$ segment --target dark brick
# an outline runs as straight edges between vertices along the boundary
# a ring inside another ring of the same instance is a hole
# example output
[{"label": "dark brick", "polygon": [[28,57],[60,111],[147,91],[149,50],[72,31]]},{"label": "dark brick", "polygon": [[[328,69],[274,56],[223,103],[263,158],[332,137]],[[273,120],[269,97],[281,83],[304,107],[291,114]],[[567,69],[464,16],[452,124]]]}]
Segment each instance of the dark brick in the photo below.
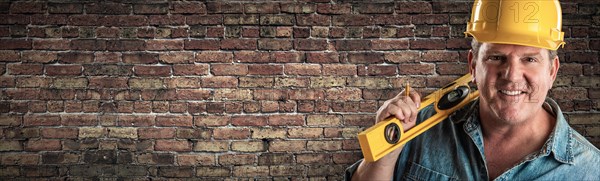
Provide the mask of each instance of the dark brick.
[{"label": "dark brick", "polygon": [[86,4],[85,7],[87,13],[90,14],[128,14],[130,13],[132,9],[131,4],[114,3],[108,2],[99,2],[101,3],[96,3]]},{"label": "dark brick", "polygon": [[371,41],[367,40],[336,40],[335,42],[334,40],[336,50],[341,51],[352,51],[363,50],[367,50],[371,49]]},{"label": "dark brick", "polygon": [[158,170],[158,175],[162,177],[173,178],[188,178],[194,176],[195,173],[193,168],[191,167],[159,167]]},{"label": "dark brick", "polygon": [[349,53],[348,56],[348,62],[358,64],[358,63],[362,64],[362,63],[366,64],[379,63],[383,63],[384,61],[384,55],[383,53],[373,52],[365,52],[363,53]]}]

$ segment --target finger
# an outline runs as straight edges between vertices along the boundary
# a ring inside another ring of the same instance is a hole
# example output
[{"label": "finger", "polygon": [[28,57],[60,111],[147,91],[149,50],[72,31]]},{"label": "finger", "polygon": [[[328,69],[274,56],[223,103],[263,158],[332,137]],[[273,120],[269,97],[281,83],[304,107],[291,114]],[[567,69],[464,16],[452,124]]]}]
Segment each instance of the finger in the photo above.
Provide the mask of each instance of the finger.
[{"label": "finger", "polygon": [[[410,107],[412,106],[407,102],[403,102],[405,103],[400,106],[400,111],[402,112],[403,116],[402,122],[407,123],[409,123],[411,121],[410,118],[411,117],[413,113]],[[410,101],[409,99],[408,101]]]},{"label": "finger", "polygon": [[[386,112],[392,116],[400,120],[402,120],[406,118],[406,116],[404,113],[402,105],[405,103],[401,100],[399,100],[389,104],[386,109]],[[386,117],[382,119],[386,119],[388,117]]]},{"label": "finger", "polygon": [[413,98],[406,98],[405,102],[411,113],[411,115],[409,116],[407,116],[408,121],[413,122],[415,122],[417,117],[418,111],[418,107],[416,106],[417,104],[411,99]]},{"label": "finger", "polygon": [[409,98],[410,97],[414,104],[417,108],[420,107],[421,99],[421,97],[419,93],[413,89],[412,88],[409,94]]}]

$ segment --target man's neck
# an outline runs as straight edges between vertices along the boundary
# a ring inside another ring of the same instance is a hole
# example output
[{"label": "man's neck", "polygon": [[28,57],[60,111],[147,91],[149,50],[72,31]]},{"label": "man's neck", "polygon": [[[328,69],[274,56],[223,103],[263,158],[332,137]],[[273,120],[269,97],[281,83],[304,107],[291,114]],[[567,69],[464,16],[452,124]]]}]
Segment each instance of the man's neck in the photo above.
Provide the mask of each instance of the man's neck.
[{"label": "man's neck", "polygon": [[540,107],[534,116],[518,124],[510,124],[505,121],[497,120],[490,115],[480,114],[484,143],[484,150],[490,179],[494,179],[505,171],[524,159],[527,156],[540,150],[541,149],[551,133],[556,121],[552,115]]},{"label": "man's neck", "polygon": [[483,131],[483,135],[486,140],[492,141],[496,142],[501,140],[508,141],[523,140],[527,140],[527,143],[532,143],[532,141],[545,141],[555,124],[554,117],[544,110],[541,107],[536,115],[530,119],[519,124],[508,124],[502,121],[491,119],[487,119],[482,117],[481,122]]}]

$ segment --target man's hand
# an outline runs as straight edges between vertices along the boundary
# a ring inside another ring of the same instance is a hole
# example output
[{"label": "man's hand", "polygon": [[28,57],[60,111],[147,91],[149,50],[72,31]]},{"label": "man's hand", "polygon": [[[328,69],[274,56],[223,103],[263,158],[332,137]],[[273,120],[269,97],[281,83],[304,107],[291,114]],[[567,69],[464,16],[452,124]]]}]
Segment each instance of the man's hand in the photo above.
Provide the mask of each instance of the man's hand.
[{"label": "man's hand", "polygon": [[417,92],[413,91],[409,91],[409,96],[406,96],[406,93],[403,91],[392,99],[385,101],[383,105],[378,109],[376,117],[376,121],[379,122],[392,116],[393,116],[400,120],[405,131],[415,126],[416,121],[418,113],[418,108],[420,105],[420,96]]},{"label": "man's hand", "polygon": [[[393,98],[384,102],[377,112],[376,121],[379,122],[393,116],[400,120],[405,131],[415,126],[418,113],[418,108],[420,105],[420,95],[415,91],[409,91],[407,96],[404,90]],[[358,167],[351,180],[388,180],[392,178],[396,162],[403,147],[402,145],[395,150],[391,152],[377,161],[370,163],[363,161]]]}]

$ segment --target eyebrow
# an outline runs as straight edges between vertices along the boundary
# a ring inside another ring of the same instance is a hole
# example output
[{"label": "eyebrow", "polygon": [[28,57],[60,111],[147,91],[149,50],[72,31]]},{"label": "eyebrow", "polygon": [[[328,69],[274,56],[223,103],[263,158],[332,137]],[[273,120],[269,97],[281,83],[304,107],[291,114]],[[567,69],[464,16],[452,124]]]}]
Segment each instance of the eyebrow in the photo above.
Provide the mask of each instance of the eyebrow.
[{"label": "eyebrow", "polygon": [[[523,57],[542,57],[541,53],[523,53],[525,54],[521,55]],[[497,55],[495,56],[499,55],[506,56],[506,54],[502,52],[493,50],[488,52],[485,54],[490,55]]]}]

